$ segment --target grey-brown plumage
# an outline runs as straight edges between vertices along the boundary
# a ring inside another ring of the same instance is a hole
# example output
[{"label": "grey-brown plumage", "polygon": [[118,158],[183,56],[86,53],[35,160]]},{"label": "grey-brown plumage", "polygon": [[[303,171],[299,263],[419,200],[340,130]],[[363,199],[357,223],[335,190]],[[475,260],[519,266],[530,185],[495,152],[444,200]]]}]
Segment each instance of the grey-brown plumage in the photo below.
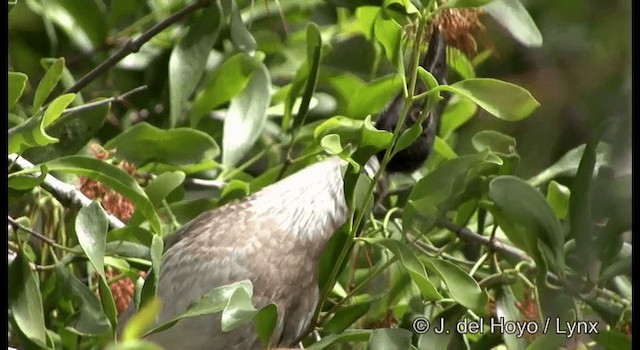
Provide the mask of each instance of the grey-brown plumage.
[{"label": "grey-brown plumage", "polygon": [[[308,326],[318,301],[318,262],[327,242],[336,230],[346,222],[348,211],[344,196],[343,169],[344,162],[336,157],[331,157],[312,165],[242,200],[202,214],[187,224],[166,241],[157,294],[164,306],[157,320],[158,325],[184,313],[189,305],[214,288],[247,279],[251,280],[254,288],[253,301],[257,308],[272,302],[276,303],[279,312],[277,325],[272,340],[272,346],[291,347]],[[220,327],[220,315],[189,318],[182,320],[168,330],[152,335],[148,339],[170,349],[260,349],[260,342],[250,326],[243,326],[224,334]],[[433,140],[434,127],[428,128],[418,142],[399,154],[400,163],[395,163],[393,170],[413,170],[420,166],[428,156]],[[399,112],[396,99],[380,117],[378,123],[382,128],[395,127]],[[431,54],[424,62],[431,68],[436,61],[443,62],[444,49]],[[377,157],[372,157],[365,167],[370,174],[378,170]],[[120,321],[123,325],[134,309],[131,305]],[[438,45],[430,45],[430,53]]]}]

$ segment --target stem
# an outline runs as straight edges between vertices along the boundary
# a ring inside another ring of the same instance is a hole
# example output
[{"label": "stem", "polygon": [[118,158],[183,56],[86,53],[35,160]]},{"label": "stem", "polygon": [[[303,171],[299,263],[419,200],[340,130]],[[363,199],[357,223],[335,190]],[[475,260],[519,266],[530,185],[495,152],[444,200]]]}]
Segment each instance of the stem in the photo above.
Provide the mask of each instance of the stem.
[{"label": "stem", "polygon": [[186,17],[192,13],[213,3],[213,0],[196,0],[182,9],[166,18],[152,27],[136,39],[129,39],[120,49],[101,64],[92,70],[76,82],[75,84],[65,91],[65,93],[74,93],[81,90],[98,77],[114,66],[125,57],[132,53],[138,52],[141,46],[150,40],[159,33],[171,25]]},{"label": "stem", "polygon": [[125,101],[127,97],[136,93],[146,90],[148,86],[144,85],[135,88],[119,96],[112,97],[107,99],[93,102],[89,103],[76,107],[68,108],[63,111],[63,114],[67,115],[70,114],[75,113],[96,107],[106,104],[116,102],[121,102]]},{"label": "stem", "polygon": [[10,216],[8,216],[8,221],[14,228],[16,230],[20,229],[28,233],[39,240],[49,245],[62,250],[72,253],[78,253],[70,248],[60,245],[56,242],[48,237],[25,226],[21,224],[14,219]]}]

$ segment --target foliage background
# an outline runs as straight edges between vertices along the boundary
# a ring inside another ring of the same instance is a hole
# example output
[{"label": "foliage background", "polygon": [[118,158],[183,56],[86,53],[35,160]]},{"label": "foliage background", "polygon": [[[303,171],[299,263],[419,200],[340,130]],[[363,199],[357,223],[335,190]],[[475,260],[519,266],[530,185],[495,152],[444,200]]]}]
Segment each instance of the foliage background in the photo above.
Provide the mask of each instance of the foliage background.
[{"label": "foliage background", "polygon": [[[483,20],[487,30],[476,37],[480,49],[493,48],[493,55],[475,69],[478,77],[490,77],[518,84],[531,92],[541,105],[529,118],[516,122],[500,120],[479,109],[474,118],[460,128],[451,145],[459,155],[476,153],[471,139],[481,130],[497,130],[516,139],[519,164],[514,174],[526,180],[542,173],[567,152],[590,141],[602,130],[602,141],[611,144],[610,177],[619,180],[595,185],[615,193],[613,199],[623,218],[613,219],[593,208],[595,222],[614,231],[615,239],[623,238],[630,250],[630,184],[625,176],[630,174],[631,106],[631,0],[609,2],[555,1],[522,1],[545,39],[542,47],[531,48],[520,45],[487,15]],[[375,1],[280,1],[238,1],[238,6],[259,51],[265,54],[264,63],[274,87],[271,116],[264,133],[247,153],[252,156],[267,150],[258,161],[239,171],[227,170],[222,179],[231,182],[225,191],[203,189],[181,179],[180,175],[166,175],[177,190],[164,194],[165,202],[157,205],[165,231],[171,231],[201,211],[228,202],[273,181],[271,177],[253,178],[278,164],[286,147],[265,148],[272,143],[284,142],[289,137],[278,128],[287,90],[277,89],[290,83],[307,57],[306,25],[310,20],[320,25],[323,42],[332,45],[322,58],[317,91],[307,121],[319,121],[349,111],[349,80],[354,76],[364,81],[395,72],[381,49],[359,31],[353,20],[353,8],[359,5],[381,5]],[[191,126],[209,136],[197,140],[194,159],[183,161],[188,152],[153,154],[122,137],[118,157],[134,163],[122,166],[130,173],[157,173],[182,170],[190,177],[197,175],[189,166],[217,153],[217,148],[208,143],[211,138],[222,147],[223,122],[215,116],[194,122],[192,114],[199,102],[218,98],[221,86],[234,93],[216,106],[202,102],[206,111],[228,107],[227,102],[244,88],[235,81],[214,80],[221,63],[238,51],[237,42],[251,42],[248,38],[232,39],[232,31],[224,26],[217,38],[211,38],[216,53],[209,55],[203,79],[192,86],[194,93],[184,97],[183,110],[172,111],[176,90],[169,75],[172,54],[189,26],[197,21],[200,12],[158,34],[135,55],[131,55],[82,90],[83,101],[75,100],[70,106],[79,106],[96,98],[117,96],[145,84],[148,89],[130,96],[122,103],[113,103],[102,117],[83,113],[82,118],[107,119],[99,129],[76,129],[103,145],[142,120],[165,130],[175,126]],[[121,44],[190,3],[185,1],[66,1],[28,0],[9,5],[9,71],[21,72],[28,76],[24,94],[9,116],[9,128],[15,128],[37,112],[29,108],[45,72],[40,59],[64,57],[66,70],[51,97],[57,97],[77,79],[109,57]],[[595,339],[601,346],[613,348],[630,343],[630,257],[624,247],[617,258],[624,263],[597,286],[615,291],[597,306],[565,287],[579,319],[594,317],[605,320],[611,331]],[[10,188],[10,218],[25,217],[21,223],[69,248],[77,244],[78,211],[64,208],[36,185],[15,185]],[[49,331],[49,342],[65,348],[103,346],[109,337],[82,337],[64,328],[75,321],[81,306],[71,300],[57,301],[60,269],[37,272],[37,290],[42,299],[44,323]],[[406,319],[412,315],[403,302],[384,304],[369,301],[365,311],[356,304],[345,311],[348,316],[323,330],[323,337],[350,334],[343,329],[408,327]],[[70,183],[78,184],[86,195],[102,199],[102,206],[126,222],[133,214],[130,202],[81,173],[60,170],[54,175]],[[90,147],[82,147],[90,139],[71,134],[63,137],[65,118],[46,131],[62,140],[61,144],[27,149],[22,155],[36,164],[74,153],[94,156]],[[19,234],[10,237],[10,246],[25,253],[29,262],[54,267],[51,255],[37,240],[26,240],[31,248],[22,247]],[[70,270],[82,284],[98,290],[101,284],[90,278],[96,266],[79,259]],[[437,248],[451,242],[447,252],[459,257],[465,248],[443,232],[432,232]],[[513,285],[518,305],[525,308],[545,296],[529,297],[521,280]],[[488,335],[466,338],[466,347],[487,348],[503,342]],[[12,317],[12,341],[25,347],[35,346],[23,332]],[[145,164],[149,156],[166,156],[174,161],[171,167]],[[10,273],[10,289],[31,275],[17,270]],[[580,338],[564,345],[571,348],[594,345],[589,338]],[[198,178],[220,179],[219,167],[197,174]],[[145,264],[132,263],[126,275],[135,279],[139,270],[146,270]],[[575,177],[562,174],[554,180],[573,189]],[[317,141],[302,132],[301,143],[312,149]],[[536,184],[543,195],[548,195],[547,181]],[[151,246],[151,238],[138,238],[142,245]],[[100,151],[98,155],[117,165],[111,157]],[[560,217],[566,231],[571,218]],[[426,341],[414,340],[414,345],[424,348]],[[384,259],[377,247],[373,259]],[[119,278],[109,268],[104,276]],[[371,343],[389,346],[377,337]],[[385,276],[393,281],[400,271]],[[136,177],[143,186],[151,180]],[[430,171],[440,163],[430,160]],[[12,308],[21,303],[11,298]],[[394,305],[395,314],[385,314]],[[580,158],[572,159],[576,169]],[[392,97],[393,91],[379,96]],[[596,192],[594,202],[602,199]],[[612,229],[613,221],[622,223]],[[492,270],[488,263],[480,267]],[[237,76],[246,78],[246,71]]]}]

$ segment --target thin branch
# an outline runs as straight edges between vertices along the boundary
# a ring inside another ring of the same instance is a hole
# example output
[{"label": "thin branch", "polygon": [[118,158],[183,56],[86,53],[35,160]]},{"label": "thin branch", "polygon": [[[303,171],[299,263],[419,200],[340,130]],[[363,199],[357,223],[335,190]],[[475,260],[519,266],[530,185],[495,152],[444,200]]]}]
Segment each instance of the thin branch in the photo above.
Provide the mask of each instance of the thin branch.
[{"label": "thin branch", "polygon": [[28,233],[32,236],[45,243],[53,247],[66,251],[75,253],[74,250],[59,244],[52,239],[21,224],[14,219],[10,216],[8,216],[8,222],[14,227],[14,231],[19,229],[24,231]]},{"label": "thin branch", "polygon": [[[56,199],[62,203],[75,208],[85,207],[91,204],[92,200],[88,198],[72,185],[63,182],[49,174],[47,174],[41,186],[53,195]],[[8,154],[8,160],[15,163],[15,165],[21,169],[30,169],[34,167],[33,164],[24,158],[15,154]],[[125,224],[113,215],[107,214],[107,216],[110,226],[115,229],[126,227]],[[40,174],[36,173],[33,175],[37,176]]]},{"label": "thin branch", "polygon": [[204,8],[212,4],[213,0],[196,0],[179,11],[171,15],[155,25],[135,39],[129,39],[120,49],[101,64],[79,79],[75,84],[65,91],[65,93],[74,93],[81,90],[98,77],[117,64],[120,60],[132,53],[138,52],[142,45],[150,40],[159,33],[171,25],[174,24],[199,9]]},{"label": "thin branch", "polygon": [[102,100],[89,103],[76,107],[68,108],[63,111],[63,114],[67,115],[70,114],[75,113],[89,109],[93,108],[109,103],[118,102],[122,102],[126,100],[130,96],[136,93],[146,90],[148,86],[144,85],[133,89],[121,95]]}]

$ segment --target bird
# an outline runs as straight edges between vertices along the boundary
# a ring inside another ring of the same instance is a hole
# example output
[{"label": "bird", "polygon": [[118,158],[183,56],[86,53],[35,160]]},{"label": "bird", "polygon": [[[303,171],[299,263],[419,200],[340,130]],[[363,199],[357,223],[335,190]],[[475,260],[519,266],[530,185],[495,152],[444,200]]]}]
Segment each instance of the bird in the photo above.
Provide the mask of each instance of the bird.
[{"label": "bird", "polygon": [[[273,302],[278,306],[278,317],[270,346],[277,348],[292,348],[310,324],[319,300],[318,271],[320,257],[329,239],[347,220],[349,213],[345,197],[342,170],[345,161],[336,156],[331,156],[299,171],[242,199],[202,213],[166,239],[157,288],[157,295],[163,306],[156,321],[157,326],[182,314],[190,304],[215,288],[244,280],[250,280],[253,286],[252,302],[259,308]],[[145,338],[167,349],[261,349],[261,344],[251,324],[241,326],[228,332],[221,332],[220,318],[219,314],[182,319],[170,328]],[[430,112],[423,125],[423,131],[414,144],[394,156],[387,166],[387,172],[411,172],[419,168],[431,153],[439,119],[445,101],[441,101]],[[447,71],[444,39],[435,27],[425,58],[420,64],[432,73],[440,83],[444,82]],[[399,120],[404,96],[400,92],[379,116],[375,124],[378,129],[393,131]],[[411,105],[403,128],[411,127],[425,102],[416,101]],[[370,158],[364,167],[370,173],[378,171],[382,152]],[[133,301],[118,322],[123,325],[136,310]],[[426,86],[420,82],[416,87],[417,93],[426,91]]]}]

